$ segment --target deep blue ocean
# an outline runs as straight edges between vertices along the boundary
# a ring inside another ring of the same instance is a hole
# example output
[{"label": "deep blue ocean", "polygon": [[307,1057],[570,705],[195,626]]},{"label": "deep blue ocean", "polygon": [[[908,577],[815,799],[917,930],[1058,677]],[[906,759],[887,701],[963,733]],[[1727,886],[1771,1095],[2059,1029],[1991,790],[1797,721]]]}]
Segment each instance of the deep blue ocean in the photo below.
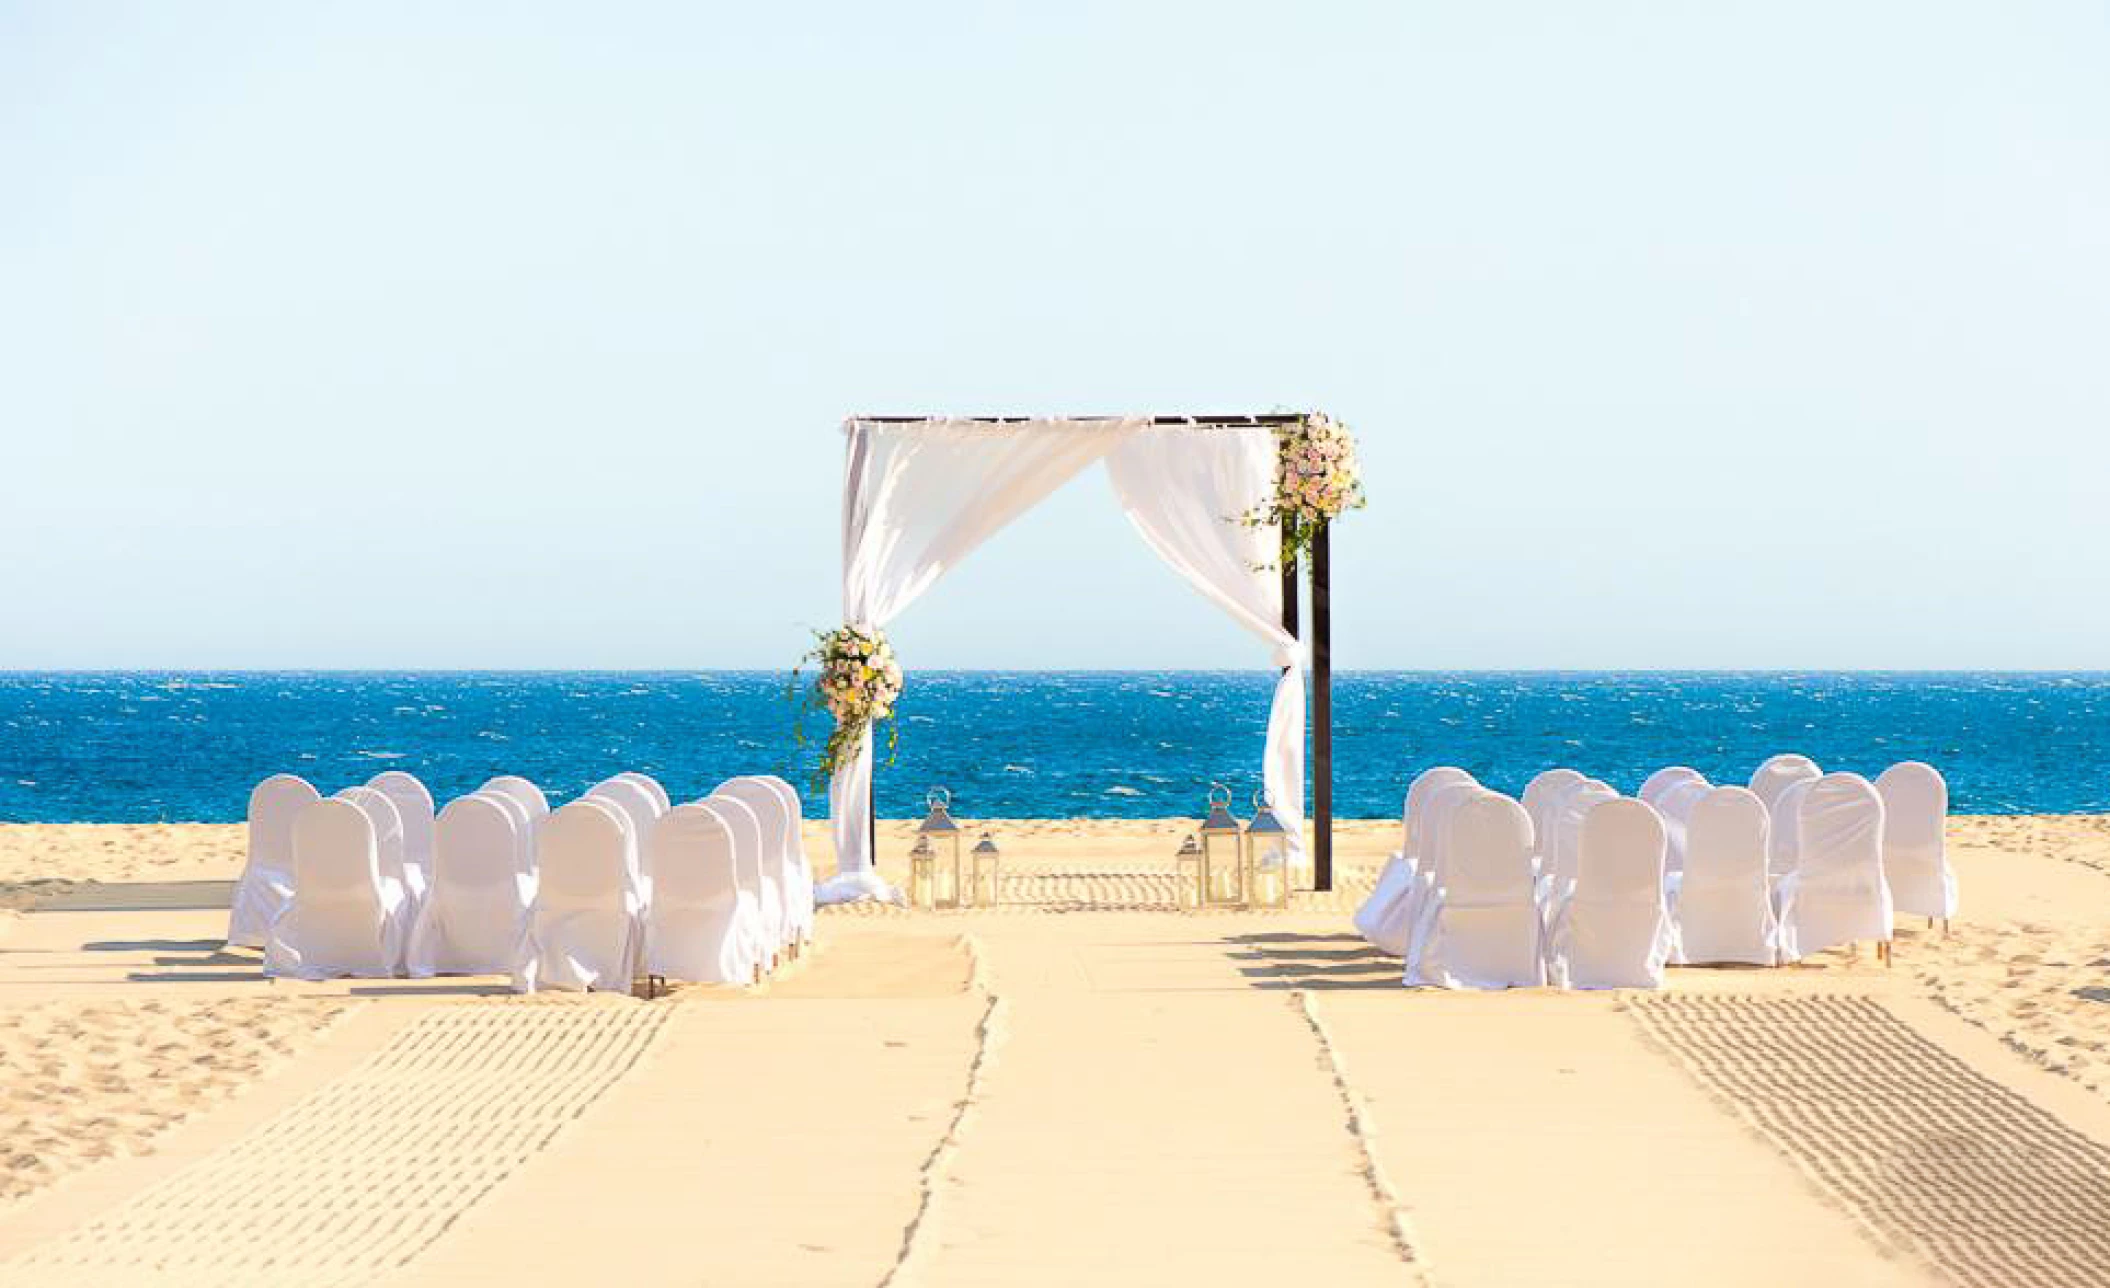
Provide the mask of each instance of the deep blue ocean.
[{"label": "deep blue ocean", "polygon": [[[272,772],[297,772],[327,792],[392,767],[418,773],[443,801],[500,772],[528,775],[560,800],[623,768],[652,772],[683,800],[736,773],[778,772],[807,790],[809,815],[826,813],[807,782],[825,721],[808,717],[809,746],[798,747],[784,673],[125,673],[0,674],[0,821],[239,821],[250,785]],[[1457,763],[1490,785],[1515,792],[1539,769],[1568,764],[1631,792],[1653,768],[1686,762],[1719,782],[1742,782],[1763,757],[1787,749],[1870,775],[1898,759],[1927,759],[1948,775],[1957,813],[2110,811],[2110,674],[1349,673],[1335,675],[1336,810],[1343,817],[1396,817],[1411,776],[1433,763]],[[876,777],[882,815],[910,816],[932,784],[951,788],[961,817],[1153,817],[1197,814],[1212,779],[1235,786],[1241,806],[1254,788],[1271,681],[1266,673],[914,672],[901,705],[899,756]]]}]

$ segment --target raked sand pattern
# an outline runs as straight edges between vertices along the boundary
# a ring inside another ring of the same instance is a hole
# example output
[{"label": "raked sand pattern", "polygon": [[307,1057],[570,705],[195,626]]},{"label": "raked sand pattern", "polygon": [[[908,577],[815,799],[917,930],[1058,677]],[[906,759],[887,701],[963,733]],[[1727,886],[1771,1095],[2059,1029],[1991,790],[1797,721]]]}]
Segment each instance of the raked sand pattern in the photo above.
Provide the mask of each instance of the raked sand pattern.
[{"label": "raked sand pattern", "polygon": [[415,1020],[369,1060],[254,1132],[95,1221],[0,1268],[0,1282],[12,1286],[98,1285],[363,1284],[404,1263],[550,1140],[637,1062],[660,1030],[668,1010],[606,998],[599,1004],[529,1001],[443,1006]]},{"label": "raked sand pattern", "polygon": [[1870,998],[1661,995],[1634,1000],[1630,1014],[1729,1108],[1747,1118],[1880,1236],[1916,1253],[1955,1283],[1976,1288],[2015,1284],[2088,1288],[2110,1282],[2110,1151],[1948,1054]]}]

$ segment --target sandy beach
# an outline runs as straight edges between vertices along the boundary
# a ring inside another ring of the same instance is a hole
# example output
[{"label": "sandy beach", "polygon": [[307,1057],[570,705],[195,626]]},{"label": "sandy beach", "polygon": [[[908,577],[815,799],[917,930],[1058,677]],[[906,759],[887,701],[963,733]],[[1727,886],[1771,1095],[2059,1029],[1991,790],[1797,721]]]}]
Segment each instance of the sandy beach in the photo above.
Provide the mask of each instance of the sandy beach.
[{"label": "sandy beach", "polygon": [[[2028,1248],[2036,1283],[2089,1283],[2107,1236],[2061,1216],[2110,1186],[2110,820],[2078,816],[1952,820],[1965,913],[1948,933],[1904,926],[1893,969],[1841,952],[1782,970],[1674,970],[1663,994],[1411,994],[1345,922],[1398,833],[1393,821],[1350,822],[1338,830],[1339,889],[1281,913],[1180,914],[1168,862],[1188,822],[995,821],[984,825],[1005,849],[1006,905],[941,914],[867,905],[826,911],[814,956],[758,990],[682,989],[669,999],[511,997],[497,980],[272,982],[216,939],[243,829],[223,826],[8,826],[0,834],[0,1140],[0,1282],[47,1283],[312,1282],[525,1282],[554,1265],[613,1267],[632,1282],[969,1283],[1321,1278],[1334,1282],[1992,1282]],[[224,1228],[268,1212],[302,1230],[294,1263],[224,1253]],[[1959,1241],[1938,1211],[1945,1192],[1997,1207],[2030,1185],[2033,1217]],[[425,1175],[427,1139],[467,1150],[403,1219],[387,1179]],[[285,1193],[337,1186],[365,1175],[338,1215],[281,1213]],[[1924,1093],[1926,1122],[1809,1106]],[[549,1223],[598,1200],[592,1241],[553,1242]],[[911,824],[885,822],[881,865],[897,880]],[[1536,1236],[1515,1238],[1514,1214],[1552,1194]],[[2001,1171],[2001,1139],[2026,1142],[2023,1180]]]}]

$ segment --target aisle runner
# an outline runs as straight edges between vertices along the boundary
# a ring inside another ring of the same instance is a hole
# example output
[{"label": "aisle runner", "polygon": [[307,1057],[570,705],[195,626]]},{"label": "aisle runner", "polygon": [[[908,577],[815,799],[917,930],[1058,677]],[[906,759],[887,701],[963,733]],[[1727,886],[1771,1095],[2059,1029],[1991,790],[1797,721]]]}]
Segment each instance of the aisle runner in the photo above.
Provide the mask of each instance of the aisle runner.
[{"label": "aisle runner", "polygon": [[2110,1283],[2110,1152],[1933,1045],[1874,1000],[1863,998],[1772,998],[1670,994],[1636,1001],[1630,1010],[1646,1030],[1681,1059],[1710,1091],[1751,1119],[1771,1140],[1877,1233],[1920,1254],[1959,1284],[2094,1285]]},{"label": "aisle runner", "polygon": [[410,1024],[369,1060],[240,1140],[101,1218],[0,1268],[0,1282],[25,1285],[360,1284],[407,1260],[549,1141],[637,1062],[665,1024],[665,1006],[524,1002],[444,1006]]}]

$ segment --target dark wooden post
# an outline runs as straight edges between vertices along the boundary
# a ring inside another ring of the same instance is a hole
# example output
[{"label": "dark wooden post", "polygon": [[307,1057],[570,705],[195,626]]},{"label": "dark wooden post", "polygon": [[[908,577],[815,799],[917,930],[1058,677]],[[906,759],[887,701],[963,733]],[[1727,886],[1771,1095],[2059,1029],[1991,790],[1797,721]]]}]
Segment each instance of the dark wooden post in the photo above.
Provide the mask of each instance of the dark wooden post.
[{"label": "dark wooden post", "polygon": [[1333,882],[1333,811],[1330,628],[1330,569],[1329,526],[1321,525],[1315,533],[1311,547],[1313,728],[1314,880],[1317,891],[1331,891]]}]

